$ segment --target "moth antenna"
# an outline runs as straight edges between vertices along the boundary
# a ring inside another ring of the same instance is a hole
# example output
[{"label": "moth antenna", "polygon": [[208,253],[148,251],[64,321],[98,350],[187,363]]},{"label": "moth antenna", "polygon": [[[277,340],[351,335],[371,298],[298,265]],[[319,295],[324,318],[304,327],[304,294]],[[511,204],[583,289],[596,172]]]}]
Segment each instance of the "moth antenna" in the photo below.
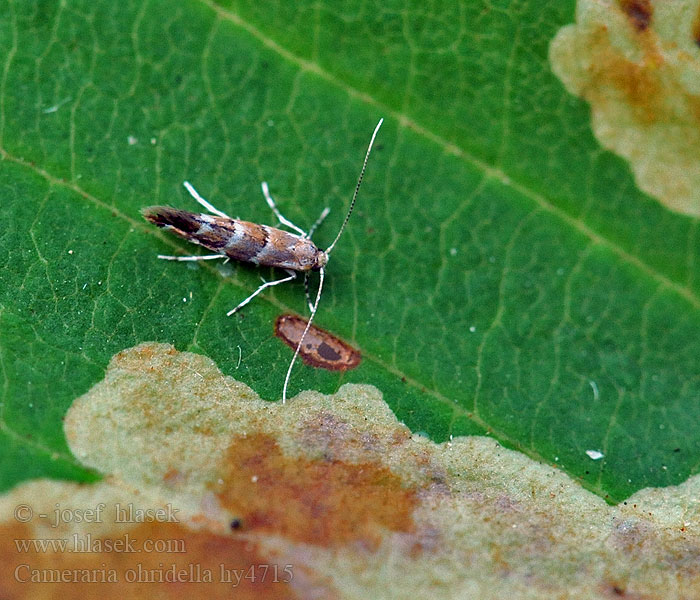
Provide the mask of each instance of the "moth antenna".
[{"label": "moth antenna", "polygon": [[378,123],[374,131],[369,144],[361,171],[356,186],[348,212],[342,225],[335,239],[330,246],[326,249],[325,253],[329,255],[341,236],[347,224],[354,207],[359,190],[361,186],[369,156],[376,136],[383,122],[383,118],[381,118]]},{"label": "moth antenna", "polygon": [[[314,319],[320,301],[325,275],[325,268],[319,269],[319,285],[316,296],[310,315],[309,319],[303,332],[287,371],[283,388],[283,393],[282,404],[286,403],[288,385],[295,362],[300,352],[301,347]],[[383,122],[383,118],[381,118],[376,126],[371,138],[364,160],[363,164],[354,192],[350,206],[343,223],[335,239],[325,252],[327,255],[331,252],[341,236],[347,224],[354,207],[359,190],[360,189],[367,164],[376,136]],[[324,210],[323,217],[327,214]]]},{"label": "moth antenna", "polygon": [[317,310],[321,296],[323,286],[325,270],[322,267],[319,272],[320,281],[319,282],[319,286],[314,304],[309,319],[301,337],[289,366],[285,379],[283,390],[282,404],[286,404],[287,391],[288,385],[293,367],[306,335],[309,330]]}]

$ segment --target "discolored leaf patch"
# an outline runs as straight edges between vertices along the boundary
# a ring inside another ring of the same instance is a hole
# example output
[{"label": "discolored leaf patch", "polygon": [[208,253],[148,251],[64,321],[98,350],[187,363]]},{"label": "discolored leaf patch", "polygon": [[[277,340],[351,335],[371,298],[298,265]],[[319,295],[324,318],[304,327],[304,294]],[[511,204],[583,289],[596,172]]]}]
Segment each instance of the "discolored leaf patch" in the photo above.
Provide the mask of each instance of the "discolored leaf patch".
[{"label": "discolored leaf patch", "polygon": [[418,503],[415,488],[405,488],[403,480],[385,466],[369,461],[356,464],[334,460],[312,460],[284,455],[274,436],[254,434],[235,438],[228,449],[230,470],[222,475],[213,488],[222,507],[241,513],[241,527],[251,532],[285,536],[289,541],[326,546],[340,546],[359,543],[375,551],[386,532],[407,533],[414,531],[413,512]]},{"label": "discolored leaf patch", "polygon": [[593,131],[602,145],[628,160],[639,187],[671,209],[690,215],[700,215],[700,162],[696,159],[700,152],[700,97],[699,93],[700,51],[697,44],[697,14],[700,4],[695,0],[672,3],[649,0],[577,0],[577,24],[563,27],[550,44],[550,61],[553,71],[571,93],[584,98],[591,106]]},{"label": "discolored leaf patch", "polygon": [[[377,597],[507,598],[696,597],[700,584],[700,513],[695,500],[700,494],[700,477],[675,488],[643,490],[614,508],[553,467],[540,464],[485,437],[456,438],[440,445],[410,431],[396,419],[375,387],[346,384],[333,397],[305,391],[283,405],[264,402],[248,387],[221,373],[209,358],[149,342],[115,355],[103,381],[73,403],[64,423],[71,450],[84,463],[109,477],[93,486],[44,481],[28,482],[0,499],[0,594],[4,598],[49,598],[60,594],[87,597],[202,597],[368,598]],[[84,539],[88,533],[93,540],[123,539],[127,534],[138,541],[183,541],[186,551],[76,553],[68,551],[20,552],[14,539]],[[118,522],[114,517],[98,522],[66,522],[55,528],[38,514],[51,514],[57,505],[70,510],[92,508],[102,504],[105,517],[115,514],[116,505],[171,510],[178,521]],[[23,582],[27,564],[40,572],[51,566],[72,573],[115,571],[120,585],[85,582]],[[231,576],[267,565],[267,578],[233,585]],[[17,506],[30,506],[36,516],[25,523],[18,522]],[[181,579],[173,583],[165,581],[171,572]],[[142,575],[129,582],[132,570]],[[293,578],[282,575],[288,565]]]},{"label": "discolored leaf patch", "polygon": [[[361,361],[361,356],[360,352],[325,330],[312,325],[304,337],[304,342],[300,348],[299,353],[304,363],[308,365],[333,371],[345,371],[357,367]],[[275,322],[275,335],[291,348],[296,349],[307,325],[308,321],[297,316],[284,314],[278,317]]]}]

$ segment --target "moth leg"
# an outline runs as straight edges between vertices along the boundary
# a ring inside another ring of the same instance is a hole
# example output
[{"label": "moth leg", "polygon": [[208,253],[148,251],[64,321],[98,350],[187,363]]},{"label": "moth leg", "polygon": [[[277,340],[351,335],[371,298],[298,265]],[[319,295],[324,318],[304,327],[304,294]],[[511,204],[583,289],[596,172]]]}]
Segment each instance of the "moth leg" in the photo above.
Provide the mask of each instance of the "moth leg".
[{"label": "moth leg", "polygon": [[183,185],[194,199],[208,211],[218,216],[225,218],[230,219],[230,217],[221,211],[217,209],[200,195],[188,181],[184,181]]},{"label": "moth leg", "polygon": [[216,254],[212,255],[205,255],[183,256],[158,255],[158,259],[177,261],[194,261],[205,260],[224,259],[228,260],[228,256],[221,254]]},{"label": "moth leg", "polygon": [[322,223],[328,215],[330,211],[330,207],[326,207],[321,214],[314,224],[313,224],[308,233],[308,237],[311,238],[316,230]]},{"label": "moth leg", "polygon": [[304,238],[309,238],[308,234],[302,229],[294,224],[283,216],[278,209],[274,201],[270,195],[269,188],[267,182],[262,182],[261,187],[266,201],[280,223],[294,230]]},{"label": "moth leg", "polygon": [[256,296],[261,293],[264,289],[286,282],[290,281],[296,278],[296,272],[289,270],[285,271],[290,274],[288,277],[277,280],[266,282],[257,288],[250,296],[245,299],[234,308],[227,313],[227,316],[230,316],[247,304]]}]

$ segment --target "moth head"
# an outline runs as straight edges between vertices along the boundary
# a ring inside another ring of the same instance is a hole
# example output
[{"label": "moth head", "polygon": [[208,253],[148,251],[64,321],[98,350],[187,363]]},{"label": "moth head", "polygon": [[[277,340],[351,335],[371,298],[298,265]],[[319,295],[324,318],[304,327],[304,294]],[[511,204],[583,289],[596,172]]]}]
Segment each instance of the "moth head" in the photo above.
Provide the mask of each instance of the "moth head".
[{"label": "moth head", "polygon": [[325,267],[328,261],[328,254],[322,250],[318,250],[318,253],[316,254],[315,261],[311,269],[313,271],[318,271]]}]

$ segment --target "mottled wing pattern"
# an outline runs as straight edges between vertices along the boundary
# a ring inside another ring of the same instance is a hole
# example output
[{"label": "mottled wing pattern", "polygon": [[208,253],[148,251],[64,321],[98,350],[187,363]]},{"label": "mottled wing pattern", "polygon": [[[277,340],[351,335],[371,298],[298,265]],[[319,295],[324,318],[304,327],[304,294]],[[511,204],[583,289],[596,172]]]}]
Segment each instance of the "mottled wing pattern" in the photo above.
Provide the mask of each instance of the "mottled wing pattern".
[{"label": "mottled wing pattern", "polygon": [[225,255],[234,260],[267,266],[303,271],[310,270],[318,266],[321,253],[310,240],[275,228],[240,220],[191,212],[163,206],[143,208],[142,214],[148,221],[189,241]]}]

